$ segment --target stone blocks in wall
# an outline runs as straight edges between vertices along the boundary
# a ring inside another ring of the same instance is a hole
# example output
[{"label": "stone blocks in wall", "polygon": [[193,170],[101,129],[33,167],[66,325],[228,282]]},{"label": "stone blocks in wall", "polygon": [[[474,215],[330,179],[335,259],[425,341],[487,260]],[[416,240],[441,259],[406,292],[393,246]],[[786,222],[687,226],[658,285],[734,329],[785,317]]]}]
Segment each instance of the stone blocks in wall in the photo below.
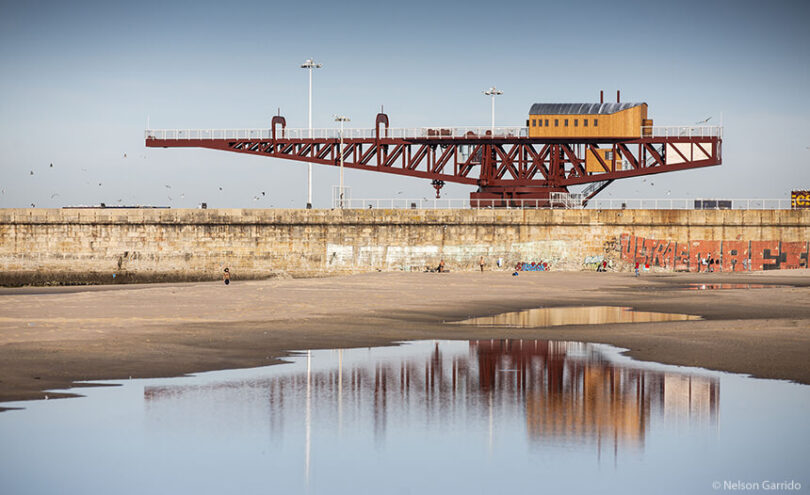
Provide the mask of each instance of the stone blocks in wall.
[{"label": "stone blocks in wall", "polygon": [[700,257],[709,252],[721,259],[723,268],[739,270],[744,259],[755,269],[807,267],[807,242],[810,237],[810,211],[666,210],[317,210],[64,209],[0,209],[0,268],[5,273],[61,274],[61,281],[88,272],[163,279],[170,274],[179,279],[217,279],[225,265],[239,278],[269,277],[280,272],[303,275],[379,270],[418,270],[436,266],[441,258],[454,270],[477,269],[479,256],[485,256],[490,269],[500,257],[507,268],[519,262],[546,262],[554,269],[580,270],[600,260],[642,260],[667,269],[694,270]]}]

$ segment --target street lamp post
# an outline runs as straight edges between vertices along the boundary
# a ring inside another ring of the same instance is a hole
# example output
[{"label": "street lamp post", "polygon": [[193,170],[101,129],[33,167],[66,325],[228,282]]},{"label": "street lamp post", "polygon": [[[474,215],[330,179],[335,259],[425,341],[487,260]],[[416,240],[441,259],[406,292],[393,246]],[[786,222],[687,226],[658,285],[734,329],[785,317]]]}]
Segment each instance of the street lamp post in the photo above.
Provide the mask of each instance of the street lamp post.
[{"label": "street lamp post", "polygon": [[489,89],[482,92],[485,95],[491,96],[491,132],[494,138],[495,118],[495,96],[503,94],[503,92],[499,90],[494,86]]},{"label": "street lamp post", "polygon": [[[322,64],[317,63],[312,59],[308,59],[299,67],[308,69],[309,75],[308,109],[308,137],[312,139],[312,69],[317,68],[321,68]],[[308,163],[308,182],[307,209],[312,209],[312,164]]]},{"label": "street lamp post", "polygon": [[342,210],[344,206],[344,179],[343,164],[344,160],[343,145],[343,134],[344,122],[351,121],[348,117],[341,115],[335,115],[334,117],[335,121],[340,123],[339,137],[340,141],[339,147],[340,163],[340,172],[339,195],[339,206]]}]

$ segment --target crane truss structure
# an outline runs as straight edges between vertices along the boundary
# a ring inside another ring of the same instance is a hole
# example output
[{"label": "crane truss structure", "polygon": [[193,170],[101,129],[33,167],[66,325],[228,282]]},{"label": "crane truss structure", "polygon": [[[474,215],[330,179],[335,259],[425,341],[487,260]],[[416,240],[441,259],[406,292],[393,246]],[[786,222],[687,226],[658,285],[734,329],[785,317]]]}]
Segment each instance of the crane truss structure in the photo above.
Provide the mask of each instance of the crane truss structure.
[{"label": "crane truss structure", "polygon": [[375,129],[347,129],[341,133],[336,129],[287,129],[284,117],[274,116],[271,129],[237,130],[146,130],[146,147],[193,147],[235,152],[324,165],[341,166],[352,169],[365,170],[429,179],[438,194],[445,182],[478,186],[470,195],[472,206],[567,206],[555,203],[554,198],[565,197],[571,186],[587,185],[580,200],[585,203],[617,179],[718,165],[722,162],[722,127],[668,127],[646,128],[640,132],[641,138],[529,138],[526,128],[439,128],[389,129],[387,115],[378,113]]}]

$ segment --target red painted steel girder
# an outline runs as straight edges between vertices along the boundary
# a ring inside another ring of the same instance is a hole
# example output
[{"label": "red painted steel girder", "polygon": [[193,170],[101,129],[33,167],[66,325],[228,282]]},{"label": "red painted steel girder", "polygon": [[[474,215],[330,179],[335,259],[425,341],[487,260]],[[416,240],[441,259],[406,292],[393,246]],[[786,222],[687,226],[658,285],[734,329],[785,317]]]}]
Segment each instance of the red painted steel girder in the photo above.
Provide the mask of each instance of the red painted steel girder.
[{"label": "red painted steel girder", "polygon": [[[682,137],[598,138],[568,138],[562,139],[488,136],[441,137],[437,136],[394,138],[386,137],[387,131],[379,132],[380,116],[375,138],[343,138],[343,167],[479,186],[479,191],[471,197],[547,199],[550,191],[566,192],[569,186],[717,165],[721,164],[722,139],[718,136]],[[340,166],[340,140],[335,138],[287,138],[283,130],[277,133],[275,121],[283,125],[283,117],[275,120],[271,137],[250,139],[171,139],[147,137],[146,147],[195,147],[250,154],[325,165]],[[592,154],[601,171],[586,171],[586,153],[599,149],[611,149],[613,159],[605,161],[596,153]],[[387,116],[382,123],[387,126]]]}]

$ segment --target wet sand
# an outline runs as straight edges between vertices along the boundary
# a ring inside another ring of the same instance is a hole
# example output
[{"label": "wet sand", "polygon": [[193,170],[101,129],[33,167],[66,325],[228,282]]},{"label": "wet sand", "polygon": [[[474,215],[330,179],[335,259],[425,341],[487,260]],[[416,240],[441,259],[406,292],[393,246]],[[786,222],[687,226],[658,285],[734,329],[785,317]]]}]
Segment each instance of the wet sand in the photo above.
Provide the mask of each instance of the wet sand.
[{"label": "wet sand", "polygon": [[[239,281],[237,276],[231,285],[204,283],[0,289],[0,402],[44,398],[46,390],[77,387],[74,381],[170,376],[201,371],[258,366],[275,363],[290,352],[303,349],[378,346],[404,340],[437,339],[548,339],[605,343],[629,349],[630,357],[664,363],[701,367],[810,384],[810,270],[793,270],[776,272],[691,274],[646,274],[636,278],[627,273],[563,272],[527,272],[513,278],[510,272],[380,273],[314,279]],[[629,306],[635,310],[700,315],[703,320],[536,328],[499,328],[451,325],[446,322],[542,306]],[[783,284],[791,287],[721,290],[684,290],[684,285],[691,283]]]}]

